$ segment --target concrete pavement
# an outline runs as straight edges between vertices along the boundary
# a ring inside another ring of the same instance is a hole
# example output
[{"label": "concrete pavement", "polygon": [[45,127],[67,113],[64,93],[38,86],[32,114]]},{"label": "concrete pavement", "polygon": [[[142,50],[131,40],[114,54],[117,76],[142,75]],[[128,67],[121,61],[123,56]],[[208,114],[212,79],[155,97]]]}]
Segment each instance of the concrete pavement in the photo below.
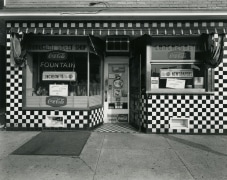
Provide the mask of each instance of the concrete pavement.
[{"label": "concrete pavement", "polygon": [[87,142],[80,156],[79,157],[67,156],[44,156],[12,155],[10,154],[23,144],[39,133],[38,132],[0,131],[0,180],[75,180],[79,179],[90,180],[119,180],[123,179],[138,180],[149,179],[166,180],[223,180],[227,179],[227,135],[168,135],[146,134],[134,133],[130,134],[114,133],[101,133],[93,132]]}]

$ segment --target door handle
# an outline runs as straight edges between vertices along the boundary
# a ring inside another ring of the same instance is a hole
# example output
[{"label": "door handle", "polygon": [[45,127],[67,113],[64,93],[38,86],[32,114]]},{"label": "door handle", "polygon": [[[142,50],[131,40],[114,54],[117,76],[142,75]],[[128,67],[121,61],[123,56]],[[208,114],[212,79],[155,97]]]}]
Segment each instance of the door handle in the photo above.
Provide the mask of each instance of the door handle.
[{"label": "door handle", "polygon": [[104,96],[104,101],[107,102],[107,91],[105,91]]}]

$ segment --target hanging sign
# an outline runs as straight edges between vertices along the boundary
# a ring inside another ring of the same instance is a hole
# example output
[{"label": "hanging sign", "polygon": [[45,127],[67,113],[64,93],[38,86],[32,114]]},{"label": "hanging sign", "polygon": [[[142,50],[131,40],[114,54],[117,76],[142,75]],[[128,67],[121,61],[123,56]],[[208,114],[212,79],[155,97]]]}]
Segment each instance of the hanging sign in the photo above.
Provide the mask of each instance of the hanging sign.
[{"label": "hanging sign", "polygon": [[191,69],[160,69],[160,78],[164,79],[169,78],[177,78],[192,79],[193,77],[193,70]]},{"label": "hanging sign", "polygon": [[47,60],[58,61],[66,60],[68,56],[68,54],[66,52],[62,51],[51,51],[47,53]]}]

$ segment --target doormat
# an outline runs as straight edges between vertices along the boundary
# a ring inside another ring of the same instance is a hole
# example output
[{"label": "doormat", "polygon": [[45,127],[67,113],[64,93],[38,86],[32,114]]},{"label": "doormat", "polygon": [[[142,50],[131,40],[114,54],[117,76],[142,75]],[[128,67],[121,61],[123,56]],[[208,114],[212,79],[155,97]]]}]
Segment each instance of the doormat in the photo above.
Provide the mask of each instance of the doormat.
[{"label": "doormat", "polygon": [[89,131],[58,131],[44,131],[39,134],[23,145],[13,152],[12,154],[17,155],[56,155],[75,156],[79,156],[90,135]]}]

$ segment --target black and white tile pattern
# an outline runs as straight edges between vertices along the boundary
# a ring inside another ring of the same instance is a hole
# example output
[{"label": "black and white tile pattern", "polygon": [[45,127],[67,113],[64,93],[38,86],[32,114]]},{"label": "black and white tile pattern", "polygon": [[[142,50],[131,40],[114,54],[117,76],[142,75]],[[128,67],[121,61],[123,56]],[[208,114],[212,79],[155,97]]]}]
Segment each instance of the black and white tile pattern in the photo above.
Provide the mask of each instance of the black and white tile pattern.
[{"label": "black and white tile pattern", "polygon": [[[91,110],[69,111],[45,111],[41,110],[37,111],[26,110],[22,110],[22,68],[14,67],[10,65],[10,30],[26,33],[43,34],[48,33],[52,35],[58,34],[73,35],[81,34],[82,35],[90,34],[107,35],[113,33],[114,35],[125,34],[126,31],[132,35],[141,35],[145,33],[159,35],[164,34],[188,34],[196,34],[218,31],[224,31],[227,26],[227,22],[145,22],[143,23],[137,22],[118,23],[110,22],[25,22],[7,22],[6,25],[8,32],[6,36],[7,41],[6,78],[6,128],[20,128],[29,130],[34,129],[41,129],[45,128],[45,119],[47,115],[63,115],[65,118],[65,128],[77,128],[82,129],[91,128],[103,123],[103,108],[99,108]],[[144,94],[141,98],[141,112],[140,116],[141,120],[141,126],[149,132],[156,133],[190,133],[194,134],[201,133],[216,133],[221,134],[227,131],[227,114],[226,112],[227,104],[227,40],[225,46],[223,63],[219,67],[215,69],[215,95],[160,95]],[[188,129],[170,129],[169,121],[171,117],[183,117],[181,116],[190,118]],[[118,28],[121,30],[116,30]]]}]

